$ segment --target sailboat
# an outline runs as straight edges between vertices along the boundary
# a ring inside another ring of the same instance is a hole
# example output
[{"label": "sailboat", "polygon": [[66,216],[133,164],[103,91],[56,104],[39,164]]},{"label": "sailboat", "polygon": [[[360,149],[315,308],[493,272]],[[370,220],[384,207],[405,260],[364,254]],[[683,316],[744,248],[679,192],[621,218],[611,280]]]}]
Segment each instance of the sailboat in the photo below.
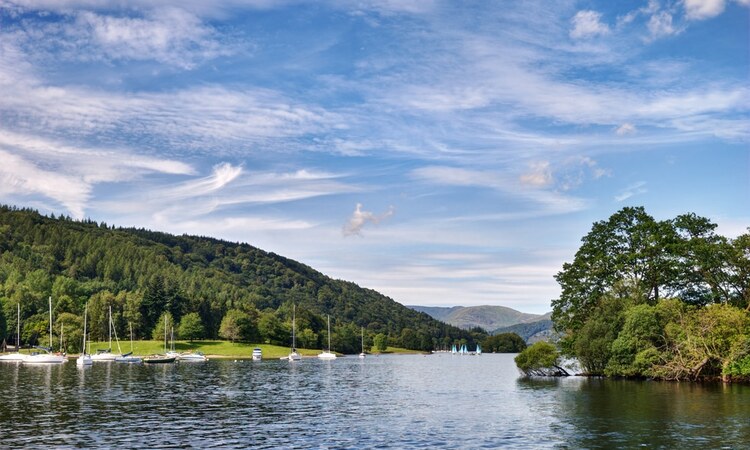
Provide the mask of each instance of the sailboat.
[{"label": "sailboat", "polygon": [[[181,355],[175,350],[174,333],[174,328],[172,325],[170,328],[170,348],[167,352],[166,350],[166,355],[169,357],[173,357],[177,359],[181,359]],[[165,324],[166,322],[166,316],[165,318]]]},{"label": "sailboat", "polygon": [[477,355],[481,355],[482,353],[481,347],[479,343],[478,342],[476,346],[476,350],[475,354]]},{"label": "sailboat", "polygon": [[13,362],[19,362],[25,360],[28,356],[28,355],[20,353],[20,301],[17,305],[17,329],[16,352],[4,355],[0,355],[0,361]]},{"label": "sailboat", "polygon": [[49,317],[50,347],[48,348],[36,346],[36,348],[44,351],[46,353],[35,353],[23,360],[24,363],[33,364],[57,364],[64,363],[66,360],[65,354],[59,352],[55,353],[52,353],[52,344],[53,340],[52,331],[53,322],[52,315],[52,308],[51,295],[49,298]]},{"label": "sailboat", "polygon": [[115,362],[122,363],[138,364],[142,362],[142,358],[137,356],[133,356],[133,338],[132,323],[129,323],[130,337],[130,348],[131,346],[130,352],[122,355],[116,358],[115,357]]},{"label": "sailboat", "polygon": [[76,361],[77,367],[83,367],[92,365],[93,361],[90,355],[86,353],[87,321],[87,305],[86,303],[84,313],[84,326],[82,342],[82,349],[81,354]]},{"label": "sailboat", "polygon": [[105,350],[102,349],[98,350],[96,354],[91,355],[92,361],[114,361],[118,357],[123,356],[120,348],[119,341],[116,336],[116,330],[115,332],[115,336],[118,348],[120,352],[119,354],[112,353],[112,333],[114,329],[114,324],[112,318],[111,304],[109,307],[109,348]]},{"label": "sailboat", "polygon": [[287,357],[282,359],[287,359],[290,361],[297,361],[301,360],[301,355],[297,352],[296,345],[296,305],[293,305],[292,331],[292,344],[291,351]]},{"label": "sailboat", "polygon": [[364,329],[362,326],[361,333],[361,353],[359,354],[359,358],[365,358],[366,356],[366,354],[364,350]]},{"label": "sailboat", "polygon": [[455,344],[452,345],[451,353],[454,354],[458,354],[457,349]]},{"label": "sailboat", "polygon": [[167,318],[165,315],[164,334],[164,344],[165,354],[159,355],[152,355],[143,359],[143,363],[154,364],[175,363],[176,357],[167,355]]},{"label": "sailboat", "polygon": [[336,359],[336,354],[332,353],[330,350],[331,335],[330,328],[330,315],[328,315],[328,350],[317,355],[319,359]]}]

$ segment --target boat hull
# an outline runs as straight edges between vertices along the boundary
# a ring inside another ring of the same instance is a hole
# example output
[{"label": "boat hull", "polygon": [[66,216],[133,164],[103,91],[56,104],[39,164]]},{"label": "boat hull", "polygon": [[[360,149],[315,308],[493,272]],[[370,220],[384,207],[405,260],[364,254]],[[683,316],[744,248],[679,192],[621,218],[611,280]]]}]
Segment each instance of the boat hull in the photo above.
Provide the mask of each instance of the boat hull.
[{"label": "boat hull", "polygon": [[145,358],[144,357],[143,362],[147,364],[164,364],[173,363],[177,360],[176,359],[175,357],[148,357],[150,358]]},{"label": "boat hull", "polygon": [[60,364],[66,362],[66,359],[64,355],[52,354],[40,354],[36,355],[30,355],[27,359],[23,360],[23,364]]}]

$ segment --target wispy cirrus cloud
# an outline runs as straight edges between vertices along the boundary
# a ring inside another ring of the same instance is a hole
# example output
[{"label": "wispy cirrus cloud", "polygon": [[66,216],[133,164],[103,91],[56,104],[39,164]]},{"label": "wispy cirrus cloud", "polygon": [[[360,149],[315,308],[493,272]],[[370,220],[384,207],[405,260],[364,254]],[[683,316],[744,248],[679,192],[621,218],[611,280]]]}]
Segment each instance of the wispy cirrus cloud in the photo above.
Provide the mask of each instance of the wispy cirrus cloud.
[{"label": "wispy cirrus cloud", "polygon": [[190,166],[178,161],[142,155],[117,149],[97,149],[75,146],[51,140],[21,134],[5,129],[0,129],[0,153],[3,163],[0,167],[0,192],[28,197],[38,196],[58,202],[75,218],[83,218],[92,196],[92,191],[97,184],[126,182],[151,174],[188,174],[194,172]]},{"label": "wispy cirrus cloud", "polygon": [[240,88],[232,89],[222,86],[197,86],[172,91],[150,92],[119,92],[73,85],[56,85],[48,83],[39,76],[18,48],[10,42],[0,43],[0,112],[5,113],[5,125],[28,130],[44,129],[45,133],[94,138],[115,145],[141,144],[186,148],[210,148],[228,151],[235,149],[246,151],[255,144],[281,138],[292,138],[336,126],[341,118],[316,105],[305,105],[273,90]]},{"label": "wispy cirrus cloud", "polygon": [[536,216],[552,215],[568,213],[585,209],[587,204],[586,200],[572,196],[562,194],[556,191],[531,185],[525,187],[519,178],[491,171],[442,166],[427,166],[412,170],[411,175],[416,179],[441,185],[453,186],[476,187],[498,191],[510,198],[520,200],[525,206],[518,211],[534,210]]},{"label": "wispy cirrus cloud", "polygon": [[647,183],[644,181],[640,181],[630,185],[624,189],[617,195],[615,197],[616,202],[622,202],[628,199],[637,195],[641,195],[646,193],[649,191],[646,187]]}]

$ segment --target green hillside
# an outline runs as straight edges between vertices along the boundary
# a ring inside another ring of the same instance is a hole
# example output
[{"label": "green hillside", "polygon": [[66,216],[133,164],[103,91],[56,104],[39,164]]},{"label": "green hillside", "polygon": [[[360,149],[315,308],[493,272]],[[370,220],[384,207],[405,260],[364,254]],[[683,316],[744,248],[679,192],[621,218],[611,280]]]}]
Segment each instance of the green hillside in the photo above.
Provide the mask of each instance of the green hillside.
[{"label": "green hillside", "polygon": [[522,323],[530,322],[542,319],[542,315],[523,313],[508,307],[487,305],[467,307],[458,306],[452,307],[431,307],[415,306],[413,305],[409,308],[428,314],[434,318],[463,329],[469,329],[478,327],[489,331]]},{"label": "green hillside", "polygon": [[[198,333],[200,338],[232,337],[241,340],[289,346],[292,305],[296,305],[298,346],[318,349],[326,339],[325,315],[331,314],[333,345],[338,352],[359,351],[360,328],[365,327],[366,343],[385,339],[387,344],[417,350],[428,350],[462,340],[474,341],[475,335],[432,319],[428,315],[414,311],[377,292],[346,281],[332,279],[303,264],[243,243],[234,243],[206,237],[178,236],[141,229],[118,228],[102,223],[43,216],[32,210],[0,206],[0,334],[10,342],[15,341],[16,305],[21,305],[22,344],[48,343],[48,297],[52,296],[56,335],[62,327],[71,351],[79,345],[84,304],[89,303],[89,326],[94,340],[104,340],[108,332],[107,308],[111,305],[116,332],[127,337],[130,324],[136,339],[148,339],[159,333],[166,315],[177,333]],[[189,315],[199,328],[186,328],[182,319]]]},{"label": "green hillside", "polygon": [[553,324],[550,318],[550,314],[545,314],[542,319],[530,322],[520,323],[509,326],[499,328],[492,331],[492,335],[507,333],[514,333],[518,335],[528,344],[530,344],[539,340],[550,340],[554,337]]}]

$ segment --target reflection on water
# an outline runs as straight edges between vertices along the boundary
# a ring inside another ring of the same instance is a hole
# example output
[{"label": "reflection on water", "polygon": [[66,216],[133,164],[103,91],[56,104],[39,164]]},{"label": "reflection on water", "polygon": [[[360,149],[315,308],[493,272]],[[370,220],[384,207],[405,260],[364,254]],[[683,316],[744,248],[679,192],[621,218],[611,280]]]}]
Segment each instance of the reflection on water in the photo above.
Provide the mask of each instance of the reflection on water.
[{"label": "reflection on water", "polygon": [[645,446],[649,448],[741,448],[749,446],[750,386],[645,382],[577,378],[520,380],[510,355],[455,356],[443,354],[429,356],[344,357],[330,362],[310,358],[294,364],[286,361],[210,361],[206,363],[149,366],[97,363],[83,370],[71,362],[61,366],[0,365],[1,404],[0,419],[4,425],[0,437],[1,446],[15,448],[34,446],[77,447],[211,447],[298,448],[321,447],[350,448],[604,448]]}]

